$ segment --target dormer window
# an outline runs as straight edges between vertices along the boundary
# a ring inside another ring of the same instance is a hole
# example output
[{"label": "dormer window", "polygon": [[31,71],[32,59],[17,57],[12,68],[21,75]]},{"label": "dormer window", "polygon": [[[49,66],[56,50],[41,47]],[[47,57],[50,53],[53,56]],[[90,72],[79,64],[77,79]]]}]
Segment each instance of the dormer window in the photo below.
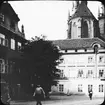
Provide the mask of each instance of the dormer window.
[{"label": "dormer window", "polygon": [[15,21],[13,20],[11,20],[10,27],[11,29],[15,30]]},{"label": "dormer window", "polygon": [[0,15],[0,22],[4,22],[4,16],[1,12]]}]

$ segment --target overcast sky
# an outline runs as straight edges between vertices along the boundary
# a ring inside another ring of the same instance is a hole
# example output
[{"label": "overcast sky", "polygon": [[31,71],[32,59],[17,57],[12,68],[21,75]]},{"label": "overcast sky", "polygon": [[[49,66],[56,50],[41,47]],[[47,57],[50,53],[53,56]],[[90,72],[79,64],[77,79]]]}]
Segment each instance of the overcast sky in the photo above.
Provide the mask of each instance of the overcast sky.
[{"label": "overcast sky", "polygon": [[[72,1],[11,1],[9,2],[15,11],[18,15],[20,19],[19,26],[19,30],[22,23],[24,26],[24,27],[26,39],[31,39],[31,37],[38,36],[40,36],[42,34],[48,37],[46,38],[49,40],[66,39],[67,37],[67,28],[68,10],[70,10],[70,14],[72,14]],[[96,18],[97,18],[98,14],[98,7],[100,6],[100,2],[96,1],[98,2],[92,1],[88,1],[88,6],[91,11]]]}]

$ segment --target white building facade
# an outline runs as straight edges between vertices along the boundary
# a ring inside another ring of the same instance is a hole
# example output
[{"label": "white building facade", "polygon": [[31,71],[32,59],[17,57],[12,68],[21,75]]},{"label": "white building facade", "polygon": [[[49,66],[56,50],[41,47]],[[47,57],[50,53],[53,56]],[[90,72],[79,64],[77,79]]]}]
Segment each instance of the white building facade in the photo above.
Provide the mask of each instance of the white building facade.
[{"label": "white building facade", "polygon": [[[61,71],[60,78],[58,83],[57,86],[52,86],[52,91],[63,92],[61,93],[72,94],[84,94],[88,95],[88,90],[91,89],[92,89],[93,93],[93,96],[100,97],[104,97],[105,87],[105,81],[100,80],[105,78],[105,39],[103,38],[97,37],[101,35],[100,34],[98,29],[101,27],[97,28],[98,23],[97,21],[90,11],[87,6],[87,2],[81,1],[80,5],[79,2],[76,3],[78,7],[74,14],[71,16],[69,16],[68,23],[68,38],[64,40],[59,40],[53,41],[54,44],[58,46],[59,46],[61,52],[63,53],[62,58],[64,59],[62,63],[57,66]],[[105,29],[103,35],[105,38]]]}]

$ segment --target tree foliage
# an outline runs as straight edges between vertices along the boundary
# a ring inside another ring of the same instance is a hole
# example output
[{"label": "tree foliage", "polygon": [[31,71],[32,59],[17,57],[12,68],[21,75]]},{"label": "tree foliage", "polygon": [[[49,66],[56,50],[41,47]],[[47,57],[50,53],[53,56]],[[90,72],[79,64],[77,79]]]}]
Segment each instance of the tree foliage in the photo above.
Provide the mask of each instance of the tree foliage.
[{"label": "tree foliage", "polygon": [[60,59],[62,54],[60,53],[58,48],[54,45],[53,45],[51,41],[45,40],[45,38],[43,35],[42,38],[38,37],[32,38],[32,40],[28,41],[23,47],[21,51],[22,51],[22,54],[21,55],[23,59],[20,62],[20,66],[21,70],[20,72],[21,84],[23,84],[24,88],[27,87],[28,87],[28,85],[32,83],[33,84],[38,84],[42,85],[45,90],[46,94],[49,90],[50,92],[51,85],[55,83],[55,84],[58,83],[53,80],[58,76],[58,77],[60,76],[56,73],[60,71],[55,67],[62,61]]}]

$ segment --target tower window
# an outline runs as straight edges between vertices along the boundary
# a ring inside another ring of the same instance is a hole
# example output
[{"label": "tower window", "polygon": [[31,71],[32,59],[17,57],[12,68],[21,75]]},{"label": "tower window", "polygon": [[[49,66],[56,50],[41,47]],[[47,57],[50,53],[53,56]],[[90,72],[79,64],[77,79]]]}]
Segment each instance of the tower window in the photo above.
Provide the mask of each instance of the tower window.
[{"label": "tower window", "polygon": [[88,26],[86,21],[81,21],[83,22],[82,27],[82,38],[88,38]]}]

